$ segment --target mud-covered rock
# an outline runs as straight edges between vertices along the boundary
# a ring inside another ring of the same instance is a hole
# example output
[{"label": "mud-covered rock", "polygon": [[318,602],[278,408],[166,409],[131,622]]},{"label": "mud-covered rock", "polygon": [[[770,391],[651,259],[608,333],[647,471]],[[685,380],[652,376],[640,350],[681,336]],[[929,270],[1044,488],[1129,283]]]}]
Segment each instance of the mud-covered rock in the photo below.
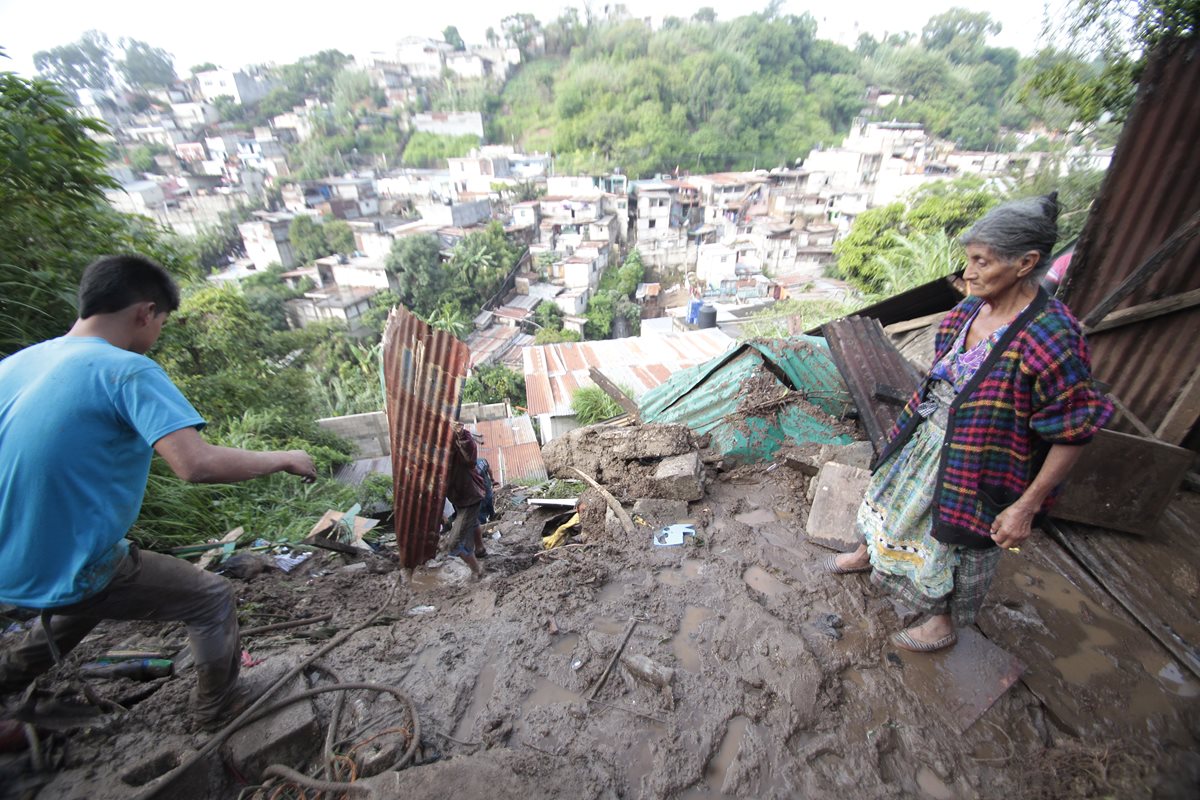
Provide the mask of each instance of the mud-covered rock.
[{"label": "mud-covered rock", "polygon": [[552,477],[577,478],[570,468],[577,468],[603,484],[628,482],[632,465],[644,467],[670,457],[697,451],[695,437],[685,425],[642,425],[620,428],[602,425],[578,428],[552,441],[543,448],[542,455],[548,472]]}]

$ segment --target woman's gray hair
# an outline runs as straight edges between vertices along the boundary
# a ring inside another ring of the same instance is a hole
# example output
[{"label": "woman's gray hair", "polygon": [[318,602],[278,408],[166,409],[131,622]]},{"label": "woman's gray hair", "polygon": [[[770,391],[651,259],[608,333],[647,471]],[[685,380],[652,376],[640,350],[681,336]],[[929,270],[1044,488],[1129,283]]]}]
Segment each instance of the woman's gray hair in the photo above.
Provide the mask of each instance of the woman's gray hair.
[{"label": "woman's gray hair", "polygon": [[1051,253],[1057,238],[1057,219],[1059,211],[1057,191],[1045,196],[1009,202],[994,208],[972,225],[959,239],[963,245],[981,245],[989,247],[1003,260],[1013,260],[1031,250],[1040,252],[1039,269],[1048,266]]}]

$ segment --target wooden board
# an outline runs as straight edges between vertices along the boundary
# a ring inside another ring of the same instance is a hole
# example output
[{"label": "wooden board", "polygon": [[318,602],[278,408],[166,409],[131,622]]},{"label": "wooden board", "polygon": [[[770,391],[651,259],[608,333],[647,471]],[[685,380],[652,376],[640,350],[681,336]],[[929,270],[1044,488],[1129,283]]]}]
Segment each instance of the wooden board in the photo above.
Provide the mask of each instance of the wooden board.
[{"label": "wooden board", "polygon": [[1054,518],[1142,535],[1150,534],[1180,485],[1195,456],[1191,451],[1161,442],[1114,431],[1101,430],[1086,450],[1070,476],[1051,514]]},{"label": "wooden board", "polygon": [[816,477],[817,485],[815,496],[808,518],[806,530],[809,540],[816,544],[842,552],[853,550],[862,542],[855,529],[855,519],[871,476],[870,471],[830,461],[824,464]]},{"label": "wooden board", "polygon": [[952,648],[932,654],[914,653],[897,649],[896,653],[904,664],[904,684],[924,700],[924,707],[938,715],[945,723],[961,732],[966,732],[1021,676],[1026,667],[1021,660],[992,642],[972,627],[959,628],[959,640]]}]

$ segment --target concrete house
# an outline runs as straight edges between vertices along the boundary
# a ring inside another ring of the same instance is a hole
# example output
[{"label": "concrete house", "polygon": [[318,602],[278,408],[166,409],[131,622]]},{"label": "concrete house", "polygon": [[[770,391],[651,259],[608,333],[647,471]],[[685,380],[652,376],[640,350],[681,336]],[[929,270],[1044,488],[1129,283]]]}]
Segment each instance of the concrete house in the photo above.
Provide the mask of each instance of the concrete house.
[{"label": "concrete house", "polygon": [[256,219],[242,223],[238,227],[243,239],[247,255],[257,268],[262,269],[273,263],[278,263],[286,269],[292,269],[297,264],[289,237],[289,226],[295,215],[288,213],[255,212]]}]

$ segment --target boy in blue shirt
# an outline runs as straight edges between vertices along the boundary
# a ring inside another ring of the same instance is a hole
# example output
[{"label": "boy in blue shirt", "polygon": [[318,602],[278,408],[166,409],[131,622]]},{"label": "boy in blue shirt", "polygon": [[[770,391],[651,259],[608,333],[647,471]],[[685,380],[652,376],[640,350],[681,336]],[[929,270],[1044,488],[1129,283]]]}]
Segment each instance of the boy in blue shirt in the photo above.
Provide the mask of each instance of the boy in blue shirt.
[{"label": "boy in blue shirt", "polygon": [[282,471],[313,481],[316,467],[305,451],[249,451],[210,445],[199,436],[204,421],[155,362],[143,355],[154,345],[169,314],[179,307],[179,292],[170,276],[158,264],[138,256],[101,257],[84,271],[79,290],[79,318],[66,335],[31,346],[0,361],[0,602],[42,611],[42,622],[19,645],[0,654],[0,693],[19,692],[83,639],[103,618],[184,621],[197,670],[195,716],[201,727],[212,728],[246,700],[237,683],[240,649],[234,594],[228,581],[173,557],[141,551],[124,537],[140,511],[153,452],[158,452],[181,479],[192,482],[231,483]]}]

